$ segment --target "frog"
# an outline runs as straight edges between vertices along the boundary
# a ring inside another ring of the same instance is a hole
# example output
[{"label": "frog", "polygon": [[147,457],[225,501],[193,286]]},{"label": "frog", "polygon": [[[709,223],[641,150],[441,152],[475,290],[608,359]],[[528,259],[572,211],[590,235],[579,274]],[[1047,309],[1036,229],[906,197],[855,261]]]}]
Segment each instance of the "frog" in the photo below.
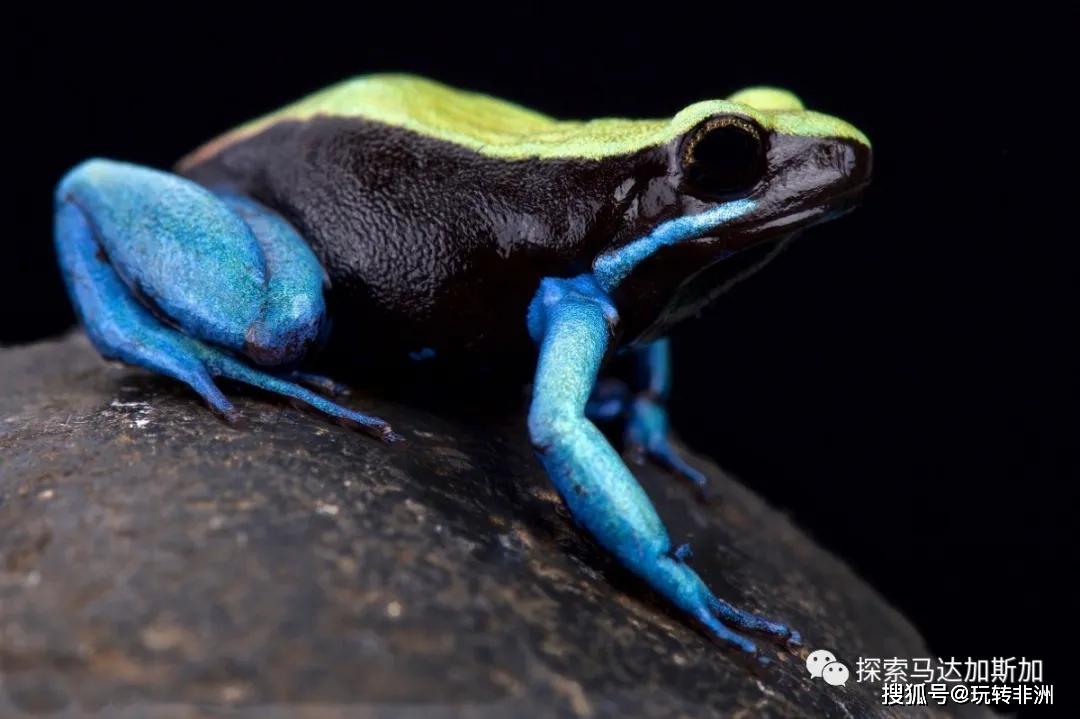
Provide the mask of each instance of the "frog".
[{"label": "frog", "polygon": [[[88,159],[64,174],[55,191],[54,241],[61,273],[82,327],[100,354],[183,382],[227,421],[241,419],[217,381],[238,381],[302,403],[390,444],[406,439],[385,420],[345,404],[333,379],[309,371],[308,359],[331,338],[342,341],[347,355],[406,365],[450,358],[493,364],[519,362],[530,368],[532,389],[525,425],[538,459],[572,518],[621,564],[712,639],[767,664],[763,641],[789,648],[801,646],[801,634],[787,623],[755,614],[718,597],[693,568],[689,545],[675,545],[627,460],[652,462],[701,489],[708,479],[674,448],[667,407],[671,384],[670,330],[766,263],[795,236],[858,205],[871,178],[872,152],[866,135],[840,118],[813,111],[788,90],[762,86],[691,104],[667,119],[563,120],[503,100],[412,75],[376,74],[346,80],[225,133],[187,154],[169,172],[104,158]],[[613,418],[624,421],[622,453],[600,428]],[[606,376],[615,357],[634,365],[632,382]]]}]

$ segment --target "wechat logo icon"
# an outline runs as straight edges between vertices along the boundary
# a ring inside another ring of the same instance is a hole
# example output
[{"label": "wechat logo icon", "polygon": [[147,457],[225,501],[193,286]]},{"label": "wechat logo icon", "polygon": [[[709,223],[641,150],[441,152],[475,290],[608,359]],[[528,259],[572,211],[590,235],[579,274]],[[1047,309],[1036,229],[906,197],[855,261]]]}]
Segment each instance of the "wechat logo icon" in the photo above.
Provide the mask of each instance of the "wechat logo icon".
[{"label": "wechat logo icon", "polygon": [[806,660],[806,666],[812,678],[821,678],[827,683],[833,686],[845,685],[850,675],[849,669],[843,664],[837,661],[836,656],[829,650],[817,650],[809,654]]}]

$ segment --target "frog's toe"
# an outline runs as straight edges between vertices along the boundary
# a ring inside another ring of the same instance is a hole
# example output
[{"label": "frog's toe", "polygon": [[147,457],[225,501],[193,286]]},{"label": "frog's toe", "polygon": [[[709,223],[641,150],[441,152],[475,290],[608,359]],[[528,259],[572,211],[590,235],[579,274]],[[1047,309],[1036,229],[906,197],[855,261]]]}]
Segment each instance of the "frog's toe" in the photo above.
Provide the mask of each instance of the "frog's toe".
[{"label": "frog's toe", "polygon": [[245,383],[301,402],[324,414],[334,418],[346,425],[360,430],[386,443],[394,443],[405,439],[396,433],[388,422],[378,417],[345,407],[297,384],[252,367],[233,357],[212,347],[200,346],[198,350],[203,361],[214,375]]},{"label": "frog's toe", "polygon": [[758,644],[746,634],[756,634],[776,643],[789,643],[792,636],[798,636],[788,626],[736,608],[715,595],[686,562],[692,557],[687,546],[681,545],[656,562],[657,571],[650,572],[651,577],[662,579],[655,587],[692,615],[718,639],[750,655],[760,656]]},{"label": "frog's toe", "polygon": [[707,475],[689,464],[672,445],[668,437],[664,437],[662,440],[643,450],[645,456],[654,463],[681,478],[691,483],[703,496],[708,484],[708,479]]},{"label": "frog's toe", "polygon": [[709,605],[712,612],[723,622],[744,631],[748,631],[763,635],[775,642],[793,646],[801,645],[801,635],[786,624],[768,619],[756,614],[739,609],[713,595],[709,599]]},{"label": "frog's toe", "polygon": [[397,432],[393,431],[391,427],[387,425],[379,436],[380,439],[388,444],[393,444],[403,442],[405,442],[405,437]]},{"label": "frog's toe", "polygon": [[714,637],[724,643],[752,656],[759,656],[757,645],[749,638],[730,628],[717,619],[712,613],[706,610],[701,610],[696,617],[701,624],[705,626]]},{"label": "frog's toe", "polygon": [[666,409],[661,402],[647,395],[638,396],[630,405],[624,441],[625,447],[631,458],[641,464],[649,462],[691,483],[698,491],[703,498],[709,481],[707,475],[688,463],[674,446],[671,440]]},{"label": "frog's toe", "polygon": [[626,384],[618,380],[606,379],[597,384],[586,406],[586,416],[596,421],[609,421],[620,417],[626,420],[623,442],[623,452],[631,462],[641,466],[651,463],[692,484],[702,499],[711,499],[707,492],[708,478],[706,474],[689,464],[671,442],[666,410],[662,403],[647,395],[633,396]]},{"label": "frog's toe", "polygon": [[307,386],[311,388],[336,397],[346,397],[352,392],[348,386],[324,375],[296,370],[288,374],[289,378],[299,383]]},{"label": "frog's toe", "polygon": [[[381,418],[352,409],[332,401],[295,383],[284,380],[271,374],[248,366],[244,363],[214,348],[202,346],[195,350],[207,367],[211,374],[247,384],[294,400],[339,421],[343,425],[356,429],[389,444],[405,440],[402,436],[394,431],[389,423]],[[234,424],[235,409],[223,415],[229,421]]]}]

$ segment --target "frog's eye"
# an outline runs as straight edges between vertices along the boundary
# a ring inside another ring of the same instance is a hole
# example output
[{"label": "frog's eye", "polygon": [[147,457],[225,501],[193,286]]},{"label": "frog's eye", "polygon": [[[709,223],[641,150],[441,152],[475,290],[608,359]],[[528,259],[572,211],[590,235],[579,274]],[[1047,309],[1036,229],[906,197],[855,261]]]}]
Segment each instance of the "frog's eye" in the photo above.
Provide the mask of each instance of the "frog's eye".
[{"label": "frog's eye", "polygon": [[737,195],[747,192],[760,180],[765,170],[765,143],[759,130],[750,120],[737,116],[721,116],[707,120],[689,134],[684,140],[681,156],[683,178],[690,193],[713,197]]}]

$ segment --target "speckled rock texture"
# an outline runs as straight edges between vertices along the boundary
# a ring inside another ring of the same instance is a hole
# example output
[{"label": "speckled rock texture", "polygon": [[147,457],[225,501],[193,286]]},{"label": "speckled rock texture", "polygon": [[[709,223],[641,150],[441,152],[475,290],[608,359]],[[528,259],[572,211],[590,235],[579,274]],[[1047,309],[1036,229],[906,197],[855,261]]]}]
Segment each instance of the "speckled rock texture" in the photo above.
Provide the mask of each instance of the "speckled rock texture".
[{"label": "speckled rock texture", "polygon": [[[237,429],[222,423],[179,383],[101,361],[77,333],[62,340],[0,351],[0,716],[217,717],[842,717],[948,716],[928,710],[880,706],[878,688],[853,681],[836,688],[809,677],[799,653],[767,648],[774,662],[763,670],[711,642],[579,533],[550,487],[525,439],[520,415],[473,420],[357,395],[346,401],[390,419],[408,443],[390,447],[271,398],[230,388],[248,422]],[[829,648],[850,665],[862,656],[930,656],[917,632],[871,588],[750,491],[713,470],[718,502],[702,506],[685,485],[649,468],[636,471],[677,541],[692,542],[693,564],[722,597],[796,625],[812,648]]]}]

